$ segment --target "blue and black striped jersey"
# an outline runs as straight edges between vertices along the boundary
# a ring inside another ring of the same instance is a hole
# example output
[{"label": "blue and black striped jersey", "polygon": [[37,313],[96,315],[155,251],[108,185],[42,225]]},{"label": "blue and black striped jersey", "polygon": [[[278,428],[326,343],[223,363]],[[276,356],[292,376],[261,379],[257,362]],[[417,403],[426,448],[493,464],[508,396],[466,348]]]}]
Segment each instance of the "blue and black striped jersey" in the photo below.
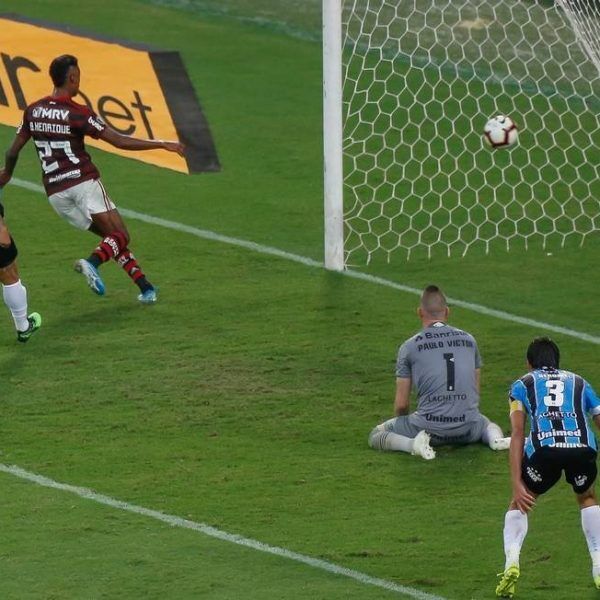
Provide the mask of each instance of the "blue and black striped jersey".
[{"label": "blue and black striped jersey", "polygon": [[542,447],[563,448],[578,448],[587,447],[597,450],[597,444],[588,417],[600,414],[600,400],[588,382],[578,375],[568,371],[544,368],[534,370],[514,382],[510,388],[511,411],[521,409],[519,402],[530,418],[530,432],[525,443],[525,452],[529,456]]}]

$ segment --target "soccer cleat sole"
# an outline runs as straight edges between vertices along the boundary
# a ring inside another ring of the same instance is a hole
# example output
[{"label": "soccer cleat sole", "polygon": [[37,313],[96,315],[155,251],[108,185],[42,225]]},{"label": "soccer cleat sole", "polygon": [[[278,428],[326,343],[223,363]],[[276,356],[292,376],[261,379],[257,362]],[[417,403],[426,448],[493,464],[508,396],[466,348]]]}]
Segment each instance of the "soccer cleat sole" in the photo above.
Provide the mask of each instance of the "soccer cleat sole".
[{"label": "soccer cleat sole", "polygon": [[96,268],[85,259],[78,259],[74,266],[75,271],[83,275],[86,279],[88,286],[96,295],[103,296],[105,293],[105,285]]}]

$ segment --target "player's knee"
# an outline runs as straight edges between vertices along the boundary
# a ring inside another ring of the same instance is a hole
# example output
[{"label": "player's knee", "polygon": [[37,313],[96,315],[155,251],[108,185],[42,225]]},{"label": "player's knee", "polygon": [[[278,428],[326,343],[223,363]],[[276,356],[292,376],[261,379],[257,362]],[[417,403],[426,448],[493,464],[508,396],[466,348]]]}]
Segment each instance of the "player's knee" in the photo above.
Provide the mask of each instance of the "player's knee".
[{"label": "player's knee", "polygon": [[123,243],[123,247],[125,247],[129,244],[130,240],[130,236],[128,231],[125,229],[123,229],[119,231],[119,232],[122,237],[121,239]]},{"label": "player's knee", "polygon": [[9,236],[10,242],[7,244],[0,242],[0,268],[3,269],[7,267],[13,263],[17,257],[18,251],[15,243],[14,242],[13,238]]},{"label": "player's knee", "polygon": [[127,247],[130,240],[129,232],[125,229],[117,229],[111,233],[109,237],[113,239],[121,250]]},{"label": "player's knee", "polygon": [[576,494],[576,498],[579,505],[582,508],[596,504],[598,504],[594,486],[593,485],[585,491],[581,493]]}]

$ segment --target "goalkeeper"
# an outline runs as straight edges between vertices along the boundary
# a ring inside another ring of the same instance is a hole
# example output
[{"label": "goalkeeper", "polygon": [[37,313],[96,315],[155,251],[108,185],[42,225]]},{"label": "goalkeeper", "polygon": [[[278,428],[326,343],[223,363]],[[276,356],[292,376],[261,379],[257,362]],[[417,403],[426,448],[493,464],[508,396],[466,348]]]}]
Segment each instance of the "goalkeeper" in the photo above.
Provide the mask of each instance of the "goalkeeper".
[{"label": "goalkeeper", "polygon": [[[469,333],[447,325],[449,310],[444,294],[438,287],[431,285],[426,288],[422,294],[417,312],[423,327],[421,331],[403,343],[398,352],[396,371],[395,417],[383,422],[372,430],[369,436],[369,446],[374,449],[407,452],[429,460],[436,457],[432,446],[448,444],[464,444],[482,442],[494,450],[507,450],[510,444],[510,438],[504,437],[501,428],[479,412],[479,390],[481,359],[475,339]],[[417,410],[409,414],[410,394],[413,384],[416,390],[417,400]]]}]

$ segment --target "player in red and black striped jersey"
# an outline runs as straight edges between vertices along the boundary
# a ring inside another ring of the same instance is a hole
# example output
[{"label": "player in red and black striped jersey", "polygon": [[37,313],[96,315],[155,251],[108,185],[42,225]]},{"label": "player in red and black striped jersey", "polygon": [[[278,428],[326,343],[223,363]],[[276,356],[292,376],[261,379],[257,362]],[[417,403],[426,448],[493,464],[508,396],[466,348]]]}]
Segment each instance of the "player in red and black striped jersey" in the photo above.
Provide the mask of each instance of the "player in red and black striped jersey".
[{"label": "player in red and black striped jersey", "polygon": [[118,133],[86,106],[72,100],[79,93],[80,71],[76,57],[63,54],[52,61],[49,71],[54,87],[52,94],[29,105],[26,109],[14,140],[6,155],[5,166],[0,171],[0,188],[7,184],[12,176],[20,151],[29,140],[33,138],[39,157],[43,174],[43,182],[51,205],[58,214],[75,226],[100,236],[102,240],[87,259],[79,259],[74,268],[84,275],[90,288],[98,295],[104,295],[105,287],[98,270],[101,264],[113,259],[124,269],[140,290],[138,297],[141,303],[150,304],[157,300],[157,290],[147,279],[129,248],[130,237],[122,217],[107,194],[100,180],[100,175],[85,147],[84,136],[101,139],[118,148],[129,150],[163,149],[183,155],[185,147],[179,142],[136,138]]},{"label": "player in red and black striped jersey", "polygon": [[29,105],[23,113],[23,119],[17,130],[17,136],[24,145],[32,137],[38,152],[42,168],[43,183],[48,197],[85,181],[98,179],[100,175],[85,147],[84,137],[89,136],[98,139],[106,128],[106,124],[86,106],[77,103],[67,96],[47,96]]}]

